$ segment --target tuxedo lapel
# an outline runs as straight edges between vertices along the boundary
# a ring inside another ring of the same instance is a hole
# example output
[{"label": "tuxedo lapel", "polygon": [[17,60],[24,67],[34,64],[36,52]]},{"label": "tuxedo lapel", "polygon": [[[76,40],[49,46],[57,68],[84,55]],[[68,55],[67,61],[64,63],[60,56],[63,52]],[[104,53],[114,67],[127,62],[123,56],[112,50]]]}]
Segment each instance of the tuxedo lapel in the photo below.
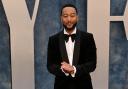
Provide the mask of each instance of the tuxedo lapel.
[{"label": "tuxedo lapel", "polygon": [[69,63],[69,62],[66,49],[64,38],[64,37],[63,33],[64,35],[63,31],[61,31],[59,37],[59,45],[61,54],[62,60],[68,63]]},{"label": "tuxedo lapel", "polygon": [[79,58],[80,46],[80,33],[77,29],[76,36],[76,38],[74,47],[73,60],[73,65],[77,65]]}]

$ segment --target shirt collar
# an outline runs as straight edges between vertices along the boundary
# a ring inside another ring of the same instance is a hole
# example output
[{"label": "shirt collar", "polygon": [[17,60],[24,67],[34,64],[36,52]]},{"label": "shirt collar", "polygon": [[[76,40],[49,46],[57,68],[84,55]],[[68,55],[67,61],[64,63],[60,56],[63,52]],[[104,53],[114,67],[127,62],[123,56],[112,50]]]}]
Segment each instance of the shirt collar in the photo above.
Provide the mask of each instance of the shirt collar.
[{"label": "shirt collar", "polygon": [[[72,33],[70,34],[76,34],[76,27],[75,27]],[[65,27],[64,30],[64,34],[68,34],[70,33],[67,33]]]}]

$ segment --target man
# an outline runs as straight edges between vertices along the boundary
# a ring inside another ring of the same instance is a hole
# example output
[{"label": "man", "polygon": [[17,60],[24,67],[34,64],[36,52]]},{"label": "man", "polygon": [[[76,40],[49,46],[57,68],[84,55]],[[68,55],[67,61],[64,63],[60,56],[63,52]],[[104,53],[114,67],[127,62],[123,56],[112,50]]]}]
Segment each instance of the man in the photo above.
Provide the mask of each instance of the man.
[{"label": "man", "polygon": [[63,6],[61,10],[61,15],[60,17],[63,24],[63,28],[62,31],[53,36],[52,35],[49,39],[48,45],[47,66],[49,72],[55,75],[55,80],[54,89],[92,89],[92,85],[91,81],[90,72],[94,71],[96,67],[96,48],[94,40],[92,34],[80,31],[76,26],[78,19],[78,14],[77,9],[74,5],[68,4],[67,4]]}]

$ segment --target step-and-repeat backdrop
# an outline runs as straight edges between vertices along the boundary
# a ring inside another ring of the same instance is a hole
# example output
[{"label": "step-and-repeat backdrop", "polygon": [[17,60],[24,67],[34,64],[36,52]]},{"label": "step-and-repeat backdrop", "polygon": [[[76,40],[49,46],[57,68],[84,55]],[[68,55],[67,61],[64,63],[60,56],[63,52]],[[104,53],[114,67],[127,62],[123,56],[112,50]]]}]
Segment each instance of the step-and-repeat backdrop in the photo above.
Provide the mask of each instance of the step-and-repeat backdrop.
[{"label": "step-and-repeat backdrop", "polygon": [[87,32],[93,33],[97,48],[97,67],[95,71],[91,73],[93,85],[94,89],[128,89],[128,30],[128,7],[127,0],[10,0],[0,0],[0,89],[53,89],[54,81],[54,76],[50,74],[47,70],[46,66],[47,58],[47,45],[49,36],[53,35],[59,31],[62,25],[60,22],[60,10],[61,6],[67,3],[74,4],[78,9],[79,17],[79,21],[77,27],[81,30]]}]

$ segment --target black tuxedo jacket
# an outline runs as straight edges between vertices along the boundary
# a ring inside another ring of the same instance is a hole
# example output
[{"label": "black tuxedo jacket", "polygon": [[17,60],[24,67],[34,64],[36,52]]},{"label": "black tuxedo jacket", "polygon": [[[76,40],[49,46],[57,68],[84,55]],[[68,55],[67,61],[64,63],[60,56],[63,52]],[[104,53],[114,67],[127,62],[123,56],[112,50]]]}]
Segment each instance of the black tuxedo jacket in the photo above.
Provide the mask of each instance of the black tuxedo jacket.
[{"label": "black tuxedo jacket", "polygon": [[95,70],[96,66],[96,48],[95,43],[93,37],[93,35],[89,33],[84,32],[77,30],[76,34],[76,38],[74,48],[73,60],[73,64],[76,68],[76,73],[74,78],[70,76],[66,76],[62,71],[60,68],[61,67],[61,63],[62,61],[66,61],[68,64],[69,62],[66,50],[64,38],[64,32],[62,31],[53,36],[52,36],[49,38],[47,56],[47,67],[49,72],[55,75],[55,80],[54,89],[92,89],[92,85],[91,81],[90,72],[93,72]]}]

